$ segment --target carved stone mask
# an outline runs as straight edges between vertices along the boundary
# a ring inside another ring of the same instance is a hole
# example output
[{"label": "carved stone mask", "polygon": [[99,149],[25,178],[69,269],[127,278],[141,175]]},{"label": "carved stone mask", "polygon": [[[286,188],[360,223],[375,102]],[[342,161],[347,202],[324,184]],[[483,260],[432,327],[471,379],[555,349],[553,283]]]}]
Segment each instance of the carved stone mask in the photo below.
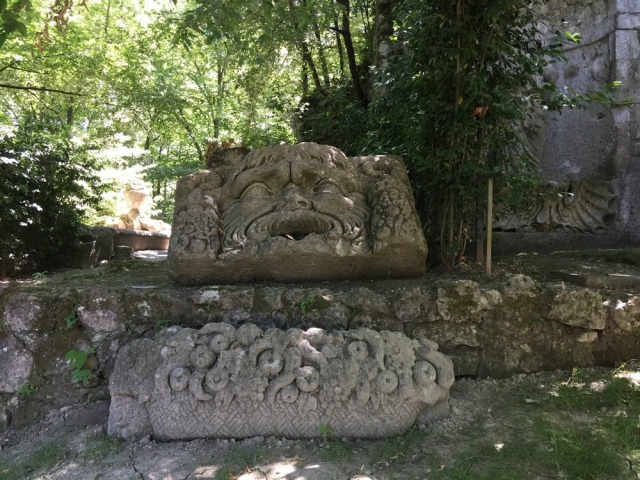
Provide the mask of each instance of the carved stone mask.
[{"label": "carved stone mask", "polygon": [[370,214],[359,173],[341,152],[336,151],[334,156],[309,154],[300,148],[284,146],[253,151],[244,158],[232,180],[225,183],[221,193],[219,205],[224,219],[223,228],[223,251],[235,250],[249,243],[261,243],[269,238],[278,236],[291,241],[301,241],[310,234],[335,239],[341,238],[354,244],[366,242],[366,227]]},{"label": "carved stone mask", "polygon": [[326,279],[414,276],[423,273],[426,250],[404,166],[398,157],[378,156],[348,158],[337,148],[311,143],[294,145],[278,145],[250,151],[243,149],[223,156],[222,161],[211,170],[197,172],[181,179],[176,192],[176,205],[169,256],[169,275],[181,283],[238,282],[265,279],[288,281]]}]

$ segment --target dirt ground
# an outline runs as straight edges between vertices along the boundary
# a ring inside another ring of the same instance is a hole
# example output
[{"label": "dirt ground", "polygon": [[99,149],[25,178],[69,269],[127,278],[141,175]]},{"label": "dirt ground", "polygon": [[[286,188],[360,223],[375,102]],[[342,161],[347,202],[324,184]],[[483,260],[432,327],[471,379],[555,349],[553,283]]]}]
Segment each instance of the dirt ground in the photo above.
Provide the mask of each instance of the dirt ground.
[{"label": "dirt ground", "polygon": [[[106,435],[109,401],[67,407],[50,413],[46,419],[25,429],[10,429],[0,437],[0,480],[27,479],[150,479],[285,480],[498,479],[640,479],[640,394],[634,382],[613,377],[622,374],[636,382],[640,377],[636,364],[629,364],[616,369],[597,368],[521,375],[502,380],[458,378],[451,390],[450,415],[422,429],[414,429],[404,436],[375,441],[333,438],[330,431],[322,438],[311,440],[292,440],[260,437],[238,440],[200,440],[164,443],[147,438],[134,442],[121,442]],[[638,275],[640,262],[638,251],[598,252],[593,251],[545,256],[528,255],[496,260],[494,279],[513,273],[525,273],[540,281],[556,281],[553,272],[559,269],[576,273]],[[479,281],[483,278],[481,265],[467,264],[453,271],[430,271],[429,276],[463,276]]]}]

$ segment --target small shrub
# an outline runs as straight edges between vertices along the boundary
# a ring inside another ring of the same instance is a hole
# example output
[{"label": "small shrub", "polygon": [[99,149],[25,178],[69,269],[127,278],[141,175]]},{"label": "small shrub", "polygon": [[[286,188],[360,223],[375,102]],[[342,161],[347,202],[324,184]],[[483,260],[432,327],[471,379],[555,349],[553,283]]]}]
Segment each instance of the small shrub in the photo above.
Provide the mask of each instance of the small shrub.
[{"label": "small shrub", "polygon": [[39,389],[37,386],[25,384],[18,388],[17,393],[20,396],[30,396],[36,393]]},{"label": "small shrub", "polygon": [[75,383],[80,382],[84,385],[87,385],[88,381],[93,375],[89,369],[83,368],[85,366],[87,359],[89,353],[93,353],[93,348],[88,352],[71,350],[66,354],[65,358],[72,372],[72,382]]},{"label": "small shrub", "polygon": [[302,312],[306,312],[304,311],[311,306],[316,300],[318,296],[315,294],[309,294],[307,297],[300,302],[299,306]]},{"label": "small shrub", "polygon": [[67,330],[68,330],[74,325],[77,323],[78,319],[76,312],[72,312],[65,317],[65,322]]}]

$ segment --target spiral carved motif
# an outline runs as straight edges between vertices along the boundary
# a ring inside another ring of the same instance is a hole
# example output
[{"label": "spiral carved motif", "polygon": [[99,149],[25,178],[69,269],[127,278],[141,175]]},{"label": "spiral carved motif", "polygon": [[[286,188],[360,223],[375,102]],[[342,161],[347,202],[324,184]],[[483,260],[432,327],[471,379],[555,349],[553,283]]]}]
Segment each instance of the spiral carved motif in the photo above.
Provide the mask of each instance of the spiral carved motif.
[{"label": "spiral carved motif", "polygon": [[[253,324],[246,324],[236,329],[225,323],[211,323],[198,330],[176,329],[162,333],[149,350],[159,352],[149,395],[139,395],[139,403],[146,413],[153,433],[159,438],[240,437],[255,435],[283,435],[293,437],[319,436],[318,426],[328,424],[336,434],[359,437],[377,437],[400,433],[410,427],[422,410],[445,399],[454,378],[451,361],[435,349],[431,341],[424,345],[399,333],[364,329],[329,333],[316,328],[308,331],[271,329],[263,331]],[[122,375],[118,370],[145,357],[149,353],[135,351],[132,346],[119,356],[114,375]],[[118,392],[113,390],[114,402],[118,401]],[[140,386],[150,382],[138,379]]]}]

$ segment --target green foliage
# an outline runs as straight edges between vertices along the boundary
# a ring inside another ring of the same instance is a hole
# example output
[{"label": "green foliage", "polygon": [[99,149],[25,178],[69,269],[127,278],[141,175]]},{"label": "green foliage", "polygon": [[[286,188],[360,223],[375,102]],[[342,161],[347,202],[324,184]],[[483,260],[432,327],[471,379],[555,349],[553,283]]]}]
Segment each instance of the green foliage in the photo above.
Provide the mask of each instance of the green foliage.
[{"label": "green foliage", "polygon": [[353,452],[349,445],[341,440],[335,437],[329,425],[327,424],[323,424],[319,426],[319,432],[323,435],[323,440],[321,456],[322,460],[326,461],[337,462],[345,460],[351,460],[353,457]]},{"label": "green foliage", "polygon": [[361,145],[366,134],[367,122],[367,113],[355,98],[351,85],[343,84],[331,87],[324,92],[316,91],[302,100],[296,112],[295,120],[296,136],[301,141],[311,141],[322,144],[326,144],[338,147],[348,155],[356,155],[360,153]]},{"label": "green foliage", "polygon": [[18,0],[10,2],[7,0],[0,0],[0,17],[2,21],[0,23],[0,48],[3,46],[9,36],[16,32],[25,37],[27,34],[27,26],[21,19],[21,15],[24,9],[29,10],[32,8],[32,2],[29,0]]},{"label": "green foliage", "polygon": [[326,441],[330,436],[331,438],[332,433],[331,429],[328,424],[321,424],[318,428],[319,432],[322,434],[323,438]]},{"label": "green foliage", "polygon": [[67,329],[68,330],[77,323],[78,319],[77,313],[76,312],[72,312],[66,316],[64,320],[65,320],[65,324]]},{"label": "green foliage", "polygon": [[154,327],[156,332],[160,331],[168,327],[170,323],[168,320],[164,319],[163,320],[159,320],[155,323],[155,327]]},{"label": "green foliage", "polygon": [[37,386],[25,384],[21,386],[17,389],[17,394],[21,396],[30,396],[36,393],[39,389]]},{"label": "green foliage", "polygon": [[84,385],[87,385],[89,380],[93,375],[90,369],[82,368],[85,366],[89,353],[93,353],[93,348],[88,352],[72,350],[66,353],[65,360],[67,362],[72,373],[72,382],[75,383],[80,382]]},{"label": "green foliage", "polygon": [[542,1],[525,2],[521,0],[463,0],[456,2],[445,0],[405,0],[396,11],[395,51],[406,50],[405,54],[392,57],[388,69],[378,76],[378,97],[369,110],[369,136],[364,146],[367,152],[400,154],[405,157],[419,208],[431,244],[439,244],[442,259],[447,263],[455,263],[464,250],[468,230],[476,208],[476,199],[486,196],[486,179],[494,178],[502,199],[515,206],[536,183],[533,161],[526,144],[526,136],[536,130],[532,118],[536,112],[580,106],[589,101],[611,99],[607,94],[592,92],[581,95],[571,91],[558,92],[553,84],[541,82],[543,71],[552,63],[563,60],[562,43],[578,40],[577,34],[566,38],[557,31],[550,42],[543,41],[535,14]]},{"label": "green foliage", "polygon": [[[100,187],[95,185],[95,178],[89,170],[95,166],[87,157],[85,149],[74,146],[61,127],[54,122],[44,123],[26,117],[14,134],[6,134],[0,141],[0,211],[4,212],[0,218],[0,258],[5,270],[18,269],[29,271],[57,267],[64,259],[65,248],[73,244],[82,232],[83,205],[95,203],[99,200]],[[33,274],[40,279],[45,273]]]},{"label": "green foliage", "polygon": [[300,311],[305,312],[307,308],[308,308],[317,300],[318,296],[315,294],[309,294],[299,303]]},{"label": "green foliage", "polygon": [[32,274],[32,278],[35,280],[42,280],[46,279],[46,276],[47,272],[35,272]]}]

